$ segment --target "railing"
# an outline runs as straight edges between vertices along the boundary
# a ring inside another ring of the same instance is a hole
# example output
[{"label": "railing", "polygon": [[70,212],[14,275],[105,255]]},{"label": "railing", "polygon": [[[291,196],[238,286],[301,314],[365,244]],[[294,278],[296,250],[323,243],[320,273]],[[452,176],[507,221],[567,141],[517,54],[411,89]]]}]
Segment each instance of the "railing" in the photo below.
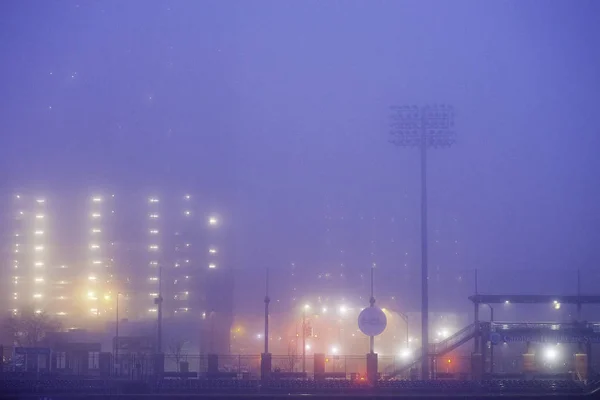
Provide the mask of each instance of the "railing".
[{"label": "railing", "polygon": [[[460,346],[477,335],[482,326],[488,323],[482,323],[476,324],[474,323],[469,325],[447,338],[437,343],[430,343],[429,348],[430,349],[429,356],[434,357],[440,357]],[[389,365],[384,372],[391,377],[398,376],[422,361],[421,352],[422,354],[422,349],[420,348],[414,353],[417,357],[407,360],[399,365],[395,363],[390,367]]]},{"label": "railing", "polygon": [[440,356],[448,352],[461,345],[475,336],[479,330],[481,324],[476,324],[474,323],[462,329],[456,333],[440,342],[432,344],[430,344],[430,356]]}]

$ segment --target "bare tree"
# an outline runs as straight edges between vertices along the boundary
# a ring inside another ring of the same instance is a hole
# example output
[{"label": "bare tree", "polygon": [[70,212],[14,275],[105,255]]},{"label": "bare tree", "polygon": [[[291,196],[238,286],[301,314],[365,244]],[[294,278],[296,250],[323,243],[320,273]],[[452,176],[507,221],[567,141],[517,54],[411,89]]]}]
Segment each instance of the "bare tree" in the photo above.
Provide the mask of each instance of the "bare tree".
[{"label": "bare tree", "polygon": [[180,372],[180,363],[185,356],[184,349],[188,341],[183,339],[172,339],[168,345],[168,349],[170,353],[174,358],[176,362],[177,372]]},{"label": "bare tree", "polygon": [[27,309],[18,314],[6,317],[2,327],[14,344],[20,347],[36,347],[40,345],[46,336],[47,332],[55,332],[60,330],[61,326],[60,322],[50,316],[44,312],[35,312],[31,309]]},{"label": "bare tree", "polygon": [[288,372],[294,372],[294,369],[296,364],[298,360],[296,345],[293,340],[288,343],[288,357],[287,361],[288,365],[288,369],[287,367]]}]

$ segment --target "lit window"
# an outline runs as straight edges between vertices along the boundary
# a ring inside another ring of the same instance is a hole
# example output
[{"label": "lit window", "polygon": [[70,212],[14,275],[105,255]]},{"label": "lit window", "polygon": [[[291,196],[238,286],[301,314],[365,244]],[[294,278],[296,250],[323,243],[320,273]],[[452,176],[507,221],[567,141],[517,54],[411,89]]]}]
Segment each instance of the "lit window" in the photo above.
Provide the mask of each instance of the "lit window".
[{"label": "lit window", "polygon": [[103,262],[99,260],[95,260],[94,262],[93,260],[93,264],[97,265],[102,263]]},{"label": "lit window", "polygon": [[38,230],[33,233],[36,235],[43,235],[44,233],[44,231],[40,230]]},{"label": "lit window", "polygon": [[102,198],[100,197],[95,197],[91,199],[93,200],[91,201],[98,203],[102,201]]},{"label": "lit window", "polygon": [[152,308],[148,309],[148,312],[155,313],[153,312],[157,312],[157,309],[155,308]]},{"label": "lit window", "polygon": [[158,279],[158,277],[150,277],[149,280],[153,281],[157,281]]},{"label": "lit window", "polygon": [[38,283],[44,282],[44,278],[40,277],[36,278],[35,277],[35,282]]},{"label": "lit window", "polygon": [[33,299],[34,298],[38,299],[42,297],[42,294],[37,293],[33,295]]},{"label": "lit window", "polygon": [[150,198],[149,201],[151,203],[157,203],[160,201],[156,198]]},{"label": "lit window", "polygon": [[158,245],[150,245],[149,248],[151,250],[158,250]]},{"label": "lit window", "polygon": [[35,251],[42,251],[44,250],[44,246],[35,246]]},{"label": "lit window", "polygon": [[35,201],[39,204],[41,204],[45,202],[45,200],[43,199],[38,199]]},{"label": "lit window", "polygon": [[156,219],[158,218],[158,214],[151,214],[148,216],[152,219]]},{"label": "lit window", "polygon": [[214,217],[209,217],[208,223],[213,226],[218,224],[218,220],[217,218],[213,216]]},{"label": "lit window", "polygon": [[186,210],[184,213],[186,216],[190,216],[191,215],[191,211]]},{"label": "lit window", "polygon": [[89,275],[88,280],[92,281],[96,281],[97,277],[95,276],[90,276]]},{"label": "lit window", "polygon": [[150,230],[150,234],[158,234],[159,232],[159,231],[155,229],[151,229],[153,230]]},{"label": "lit window", "polygon": [[36,219],[43,219],[44,217],[44,215],[42,214],[38,214],[37,216],[36,214]]},{"label": "lit window", "polygon": [[63,311],[57,313],[58,316],[63,316],[67,315],[66,312],[61,312]]},{"label": "lit window", "polygon": [[101,233],[101,230],[99,229],[94,228],[96,229],[92,229],[92,233]]},{"label": "lit window", "polygon": [[96,244],[92,244],[91,246],[90,244],[90,249],[94,250],[95,249],[99,249],[100,246]]},{"label": "lit window", "polygon": [[92,213],[92,218],[100,218],[101,216],[101,214],[99,213]]},{"label": "lit window", "polygon": [[210,254],[216,254],[217,252],[216,248],[210,248],[209,251]]},{"label": "lit window", "polygon": [[150,295],[148,296],[153,297],[158,297],[158,293],[152,292],[148,294]]},{"label": "lit window", "polygon": [[210,269],[214,269],[216,268],[216,264],[212,263],[210,265],[209,263],[209,267]]}]

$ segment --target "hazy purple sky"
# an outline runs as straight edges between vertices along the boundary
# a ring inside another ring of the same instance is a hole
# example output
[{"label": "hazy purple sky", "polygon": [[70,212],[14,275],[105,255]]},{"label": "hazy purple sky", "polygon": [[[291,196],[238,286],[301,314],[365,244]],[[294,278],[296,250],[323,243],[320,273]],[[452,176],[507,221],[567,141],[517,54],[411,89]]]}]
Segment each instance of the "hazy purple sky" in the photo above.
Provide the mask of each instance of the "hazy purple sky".
[{"label": "hazy purple sky", "polygon": [[[211,193],[222,199],[236,232],[238,255],[246,267],[282,266],[294,260],[319,260],[323,246],[318,238],[329,205],[334,215],[390,217],[409,214],[411,252],[418,253],[418,160],[415,150],[393,148],[388,142],[389,105],[436,102],[454,104],[460,143],[450,150],[434,151],[430,157],[431,225],[456,218],[461,229],[453,234],[462,243],[459,269],[578,269],[600,265],[600,180],[598,107],[600,103],[600,2],[592,0],[568,1],[323,1],[0,1],[0,189],[42,185],[47,193],[106,184],[133,190],[153,187]],[[385,259],[380,262],[392,268],[399,260]]]}]

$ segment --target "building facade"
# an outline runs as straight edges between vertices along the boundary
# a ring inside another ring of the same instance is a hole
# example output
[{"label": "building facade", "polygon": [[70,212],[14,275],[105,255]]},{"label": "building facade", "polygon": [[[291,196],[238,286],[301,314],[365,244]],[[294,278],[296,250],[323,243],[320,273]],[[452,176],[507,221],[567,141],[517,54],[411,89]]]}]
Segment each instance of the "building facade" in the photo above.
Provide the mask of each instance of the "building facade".
[{"label": "building facade", "polygon": [[[64,207],[52,207],[52,197],[31,196],[21,193],[11,196],[6,211],[3,238],[4,259],[2,271],[3,283],[0,302],[8,311],[16,314],[27,309],[47,313],[63,321],[63,326],[97,327],[116,320],[118,305],[119,318],[133,321],[157,319],[158,311],[157,297],[163,296],[163,319],[198,321],[198,335],[205,331],[207,338],[197,340],[208,351],[211,331],[213,348],[226,331],[227,342],[233,311],[233,285],[230,261],[225,257],[227,250],[227,225],[221,215],[200,198],[186,193],[170,196],[127,194],[121,195],[109,193],[88,194],[84,205],[81,198],[75,198]],[[64,229],[79,233],[70,237]],[[82,213],[75,218],[73,213]]]}]

